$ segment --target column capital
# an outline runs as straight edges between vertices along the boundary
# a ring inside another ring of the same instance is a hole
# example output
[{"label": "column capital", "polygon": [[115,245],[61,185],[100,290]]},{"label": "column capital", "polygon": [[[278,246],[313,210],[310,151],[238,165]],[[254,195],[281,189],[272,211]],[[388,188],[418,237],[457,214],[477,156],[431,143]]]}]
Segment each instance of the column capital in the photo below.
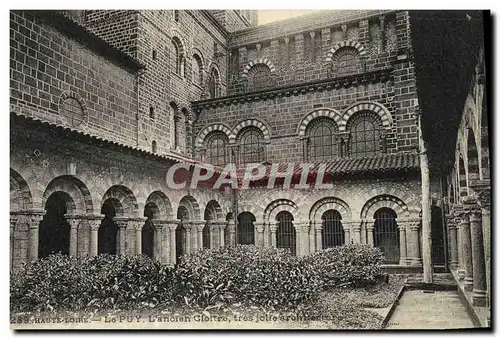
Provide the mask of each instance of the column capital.
[{"label": "column capital", "polygon": [[39,224],[46,212],[45,210],[39,209],[32,209],[28,210],[25,210],[16,212],[17,215],[23,218],[23,221],[27,222],[29,224],[29,228],[31,229],[35,229],[39,227]]},{"label": "column capital", "polygon": [[173,230],[174,231],[176,230],[181,221],[177,219],[172,219],[170,220],[166,220],[166,224],[171,231]]},{"label": "column capital", "polygon": [[161,229],[166,225],[168,224],[168,220],[158,219],[151,219],[151,222],[154,228],[157,229]]},{"label": "column capital", "polygon": [[472,180],[469,184],[469,186],[473,191],[480,206],[485,209],[490,209],[491,203],[491,185],[490,180]]},{"label": "column capital", "polygon": [[73,229],[78,229],[79,223],[80,225],[81,220],[85,219],[84,215],[68,214],[64,214],[64,216],[66,220],[70,225],[70,228]]},{"label": "column capital", "polygon": [[[313,225],[316,232],[321,232],[323,228],[323,223],[321,222],[313,222]],[[348,224],[348,222],[344,223],[342,224]]]},{"label": "column capital", "polygon": [[265,222],[261,221],[256,221],[252,224],[254,224],[254,226],[258,233],[263,233],[265,226]]},{"label": "column capital", "polygon": [[219,221],[215,221],[212,223],[220,229],[218,230],[223,230],[225,229],[227,225],[227,221],[220,220]]},{"label": "column capital", "polygon": [[269,222],[269,228],[272,233],[275,233],[276,232],[278,228],[278,224],[275,222]]},{"label": "column capital", "polygon": [[11,215],[10,218],[10,228],[14,228],[16,224],[19,219],[19,216],[15,215]]},{"label": "column capital", "polygon": [[118,228],[126,228],[128,223],[130,219],[129,217],[115,217],[114,216],[113,221],[117,224]]},{"label": "column capital", "polygon": [[143,217],[135,217],[137,218],[133,218],[129,219],[129,222],[133,228],[137,231],[138,230],[142,230],[143,227],[145,222],[146,222],[147,218]]}]

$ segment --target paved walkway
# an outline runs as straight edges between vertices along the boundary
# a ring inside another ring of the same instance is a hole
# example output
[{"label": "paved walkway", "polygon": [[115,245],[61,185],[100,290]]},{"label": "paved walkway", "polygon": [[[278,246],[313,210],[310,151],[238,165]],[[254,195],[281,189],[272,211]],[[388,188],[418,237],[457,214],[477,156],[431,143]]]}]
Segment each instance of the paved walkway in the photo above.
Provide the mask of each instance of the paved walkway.
[{"label": "paved walkway", "polygon": [[474,328],[473,324],[460,300],[456,291],[436,291],[433,293],[425,293],[421,290],[409,290],[404,292],[391,318],[388,322],[386,328],[389,329],[442,329],[465,328]]}]

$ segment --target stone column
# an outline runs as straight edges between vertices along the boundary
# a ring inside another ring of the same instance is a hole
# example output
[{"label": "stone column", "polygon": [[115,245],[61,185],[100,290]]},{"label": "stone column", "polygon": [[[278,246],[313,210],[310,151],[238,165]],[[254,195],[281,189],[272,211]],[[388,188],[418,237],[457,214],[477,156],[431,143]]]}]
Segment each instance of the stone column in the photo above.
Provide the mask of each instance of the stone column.
[{"label": "stone column", "polygon": [[165,256],[163,253],[163,238],[164,236],[163,231],[168,222],[167,220],[154,219],[152,220],[151,220],[154,230],[154,241],[153,246],[154,244],[153,255],[154,259],[159,261],[162,263],[166,263],[169,261],[165,260]]},{"label": "stone column", "polygon": [[309,232],[310,222],[308,221],[301,221],[297,223],[296,228],[299,232],[298,231],[297,251],[297,255],[302,256],[309,254],[309,250],[308,252],[309,246]]},{"label": "stone column", "polygon": [[256,229],[255,238],[255,242],[256,246],[264,247],[264,230],[265,226],[264,222],[259,222],[255,221],[254,223],[255,231]]},{"label": "stone column", "polygon": [[343,225],[342,226],[344,231],[344,244],[349,244],[351,240],[350,231],[350,224],[349,222],[345,222],[341,224]]},{"label": "stone column", "polygon": [[64,216],[67,222],[69,223],[70,227],[70,237],[69,248],[69,256],[74,257],[78,256],[77,255],[78,241],[78,228],[82,219],[82,217],[77,215],[65,214]]},{"label": "stone column", "polygon": [[209,229],[209,248],[212,249],[217,247],[217,243],[218,243],[217,239],[219,236],[219,230],[217,225],[215,225],[214,221],[207,221],[207,226]]},{"label": "stone column", "polygon": [[407,263],[407,255],[406,234],[406,226],[407,222],[403,220],[399,220],[398,219],[397,224],[399,230],[400,248],[400,259],[399,264],[402,265],[406,265]]},{"label": "stone column", "polygon": [[374,234],[373,236],[374,228],[374,221],[372,220],[364,220],[363,222],[365,225],[367,237],[367,244],[373,247],[374,245]]},{"label": "stone column", "polygon": [[28,261],[30,262],[38,260],[39,236],[39,225],[41,220],[42,220],[46,210],[28,210],[21,212],[26,219],[29,226],[29,234],[28,236],[29,242]]},{"label": "stone column", "polygon": [[276,249],[277,245],[276,233],[278,226],[276,222],[270,222],[270,226],[271,238],[271,246]]},{"label": "stone column", "polygon": [[473,306],[483,307],[487,306],[486,289],[486,278],[485,263],[484,250],[482,226],[482,215],[481,210],[478,204],[469,204],[466,205],[466,209],[469,215],[470,223],[471,238],[472,260],[473,290],[472,300]]},{"label": "stone column", "polygon": [[411,242],[411,248],[412,256],[410,260],[410,266],[419,266],[423,263],[420,254],[420,239],[419,234],[420,224],[420,220],[416,218],[408,220],[410,231],[410,237],[409,241]]},{"label": "stone column", "polygon": [[270,247],[270,232],[269,225],[268,223],[264,221],[263,241],[264,247]]},{"label": "stone column", "polygon": [[454,223],[453,215],[450,214],[446,216],[446,218],[447,226],[449,234],[450,244],[450,269],[456,269],[458,266],[458,257],[457,236],[457,228]]},{"label": "stone column", "polygon": [[167,224],[170,235],[169,233],[169,246],[168,246],[170,251],[169,253],[169,257],[166,261],[172,266],[176,264],[176,230],[180,222],[179,220],[168,220],[166,226]]},{"label": "stone column", "polygon": [[87,220],[90,230],[90,245],[89,254],[90,256],[94,256],[98,255],[98,232],[99,228],[101,225],[102,220],[106,216],[98,214],[94,214],[96,215],[87,215],[85,216]]},{"label": "stone column", "polygon": [[361,244],[361,220],[352,220],[350,225],[352,226],[353,234],[353,242],[357,244]]},{"label": "stone column", "polygon": [[457,276],[459,280],[463,280],[465,277],[464,261],[463,248],[463,229],[460,225],[460,214],[462,210],[462,209],[461,205],[455,205],[454,207],[455,225],[457,225],[458,237],[458,261],[459,263],[457,272]]},{"label": "stone column", "polygon": [[316,251],[319,251],[323,249],[322,236],[323,223],[321,222],[316,222],[314,223],[315,239],[316,245],[315,247]]},{"label": "stone column", "polygon": [[125,217],[116,217],[112,219],[117,225],[118,229],[117,232],[116,253],[120,255],[125,255],[126,253],[126,231],[127,225],[130,219],[131,218]]},{"label": "stone column", "polygon": [[194,228],[192,224],[191,223],[186,221],[187,222],[182,222],[181,221],[182,225],[186,231],[185,234],[185,245],[186,243],[185,249],[185,253],[183,254],[190,254],[192,251],[192,229]]},{"label": "stone column", "polygon": [[464,289],[467,291],[472,291],[473,287],[472,268],[472,260],[471,237],[469,216],[465,209],[462,209],[460,216],[460,227],[462,230],[462,247],[464,268],[465,272],[464,285]]},{"label": "stone column", "polygon": [[309,229],[309,253],[314,253],[316,250],[316,239],[315,222],[313,221],[311,221],[311,225]]},{"label": "stone column", "polygon": [[145,221],[146,223],[147,218],[141,217],[137,217],[139,218],[134,218],[130,220],[130,222],[132,227],[135,231],[135,254],[138,255],[142,254],[142,231]]},{"label": "stone column", "polygon": [[196,232],[197,245],[197,249],[195,250],[203,249],[203,230],[206,224],[206,221],[202,220],[198,220],[200,221],[195,221],[193,222],[196,228],[195,230]]},{"label": "stone column", "polygon": [[481,218],[483,238],[483,243],[485,262],[486,285],[487,289],[487,304],[490,305],[491,279],[491,266],[490,262],[491,246],[491,233],[490,229],[491,219],[491,191],[490,180],[481,180],[476,182],[472,182],[470,186],[474,191],[481,209]]},{"label": "stone column", "polygon": [[236,229],[235,222],[234,220],[230,220],[227,222],[227,226],[229,234],[229,239],[228,237],[229,244],[227,245],[232,246],[233,246],[236,244],[235,233]]},{"label": "stone column", "polygon": [[219,245],[220,247],[224,247],[225,245],[225,233],[224,231],[226,227],[227,223],[226,221],[217,221],[215,224],[217,228],[217,231],[219,235]]},{"label": "stone column", "polygon": [[19,218],[19,217],[15,212],[11,212],[10,215],[10,262],[10,268],[12,271],[13,267],[13,257],[14,245],[15,227]]}]

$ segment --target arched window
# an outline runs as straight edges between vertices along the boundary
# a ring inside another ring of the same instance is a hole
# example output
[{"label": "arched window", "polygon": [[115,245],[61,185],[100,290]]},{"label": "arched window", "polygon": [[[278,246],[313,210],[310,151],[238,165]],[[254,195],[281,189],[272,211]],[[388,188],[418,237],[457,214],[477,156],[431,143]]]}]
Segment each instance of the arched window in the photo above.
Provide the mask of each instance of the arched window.
[{"label": "arched window", "polygon": [[220,77],[218,72],[215,67],[211,69],[208,85],[208,90],[210,99],[212,99],[216,98],[220,96]]},{"label": "arched window", "polygon": [[271,72],[268,66],[264,64],[257,64],[252,67],[248,72],[249,90],[252,91],[259,91],[271,87]]},{"label": "arched window", "polygon": [[306,133],[308,137],[307,149],[309,161],[327,161],[338,156],[338,147],[336,143],[335,134],[337,131],[337,127],[332,119],[325,117],[321,117],[313,120],[308,125]]},{"label": "arched window", "polygon": [[357,49],[353,47],[345,46],[336,51],[332,58],[332,72],[334,76],[344,76],[357,73],[358,71],[359,57],[359,53]]},{"label": "arched window", "polygon": [[228,150],[226,146],[228,142],[228,138],[226,134],[220,131],[216,131],[211,133],[207,136],[207,144],[206,142],[207,150],[206,152],[207,156],[207,161],[211,164],[217,166],[225,166],[228,161]]},{"label": "arched window", "polygon": [[173,148],[175,149],[179,146],[179,142],[180,138],[179,137],[180,131],[179,124],[182,119],[181,115],[179,113],[178,107],[176,103],[171,101],[170,106],[170,111],[172,115],[173,121]]},{"label": "arched window", "polygon": [[192,66],[192,82],[198,86],[202,86],[203,81],[202,74],[202,62],[200,56],[196,54],[193,55]]},{"label": "arched window", "polygon": [[177,22],[179,21],[179,10],[174,10],[174,21]]},{"label": "arched window", "polygon": [[382,143],[382,128],[380,118],[372,112],[368,111],[356,113],[356,115],[350,118],[353,120],[349,123],[350,137],[350,145],[349,149],[351,157],[369,157],[378,155],[382,153],[381,147]]},{"label": "arched window", "polygon": [[173,64],[172,66],[174,70],[174,72],[182,77],[184,77],[185,65],[185,55],[184,57],[183,47],[180,40],[178,38],[174,37],[172,40],[173,53],[172,58]]},{"label": "arched window", "polygon": [[254,225],[255,218],[253,214],[249,212],[243,212],[238,215],[237,238],[237,243],[243,245],[248,244],[246,245],[251,245],[255,244]]},{"label": "arched window", "polygon": [[291,213],[287,211],[282,211],[276,216],[276,220],[278,224],[276,235],[276,243],[278,248],[286,248],[291,251],[292,255],[296,255],[296,234],[295,229],[293,225],[293,217]]},{"label": "arched window", "polygon": [[258,163],[264,161],[264,139],[262,131],[255,127],[251,126],[246,128],[241,132],[239,140],[240,148],[240,161],[242,164],[251,163]]},{"label": "arched window", "polygon": [[150,119],[154,120],[155,118],[155,116],[154,107],[150,107],[149,111],[149,115]]},{"label": "arched window", "polygon": [[157,142],[153,140],[152,143],[152,151],[153,153],[157,153]]},{"label": "arched window", "polygon": [[381,208],[375,212],[374,217],[375,221],[374,228],[374,246],[380,248],[384,255],[386,263],[399,263],[400,254],[399,243],[399,234],[396,222],[397,215],[391,208]]},{"label": "arched window", "polygon": [[336,246],[340,246],[344,244],[344,232],[341,220],[342,219],[340,213],[336,210],[327,210],[322,217],[322,239],[323,249],[328,248]]}]

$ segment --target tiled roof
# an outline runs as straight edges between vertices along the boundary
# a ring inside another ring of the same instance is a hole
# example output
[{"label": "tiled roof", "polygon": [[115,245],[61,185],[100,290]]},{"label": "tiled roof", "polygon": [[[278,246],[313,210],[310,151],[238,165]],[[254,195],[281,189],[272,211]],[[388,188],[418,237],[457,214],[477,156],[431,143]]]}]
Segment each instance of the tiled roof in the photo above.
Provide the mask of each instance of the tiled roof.
[{"label": "tiled roof", "polygon": [[[399,153],[395,154],[385,154],[375,157],[353,158],[345,158],[333,160],[326,162],[313,162],[309,172],[312,174],[317,173],[321,165],[325,166],[325,174],[336,175],[358,174],[365,172],[377,172],[400,171],[419,169],[419,156],[415,153]],[[297,162],[294,166],[294,175],[300,175],[302,172],[303,164]],[[285,172],[290,164],[284,163],[278,164],[278,172]],[[266,171],[266,178],[270,175],[273,164],[265,163]],[[238,177],[243,177],[245,169],[243,166],[238,169]]]},{"label": "tiled roof", "polygon": [[416,169],[420,168],[419,157],[417,153],[398,153],[396,154],[386,154],[375,157],[368,158],[350,158],[337,161],[328,161],[326,167],[326,172],[332,174],[343,174],[367,172],[377,172],[396,171]]},{"label": "tiled roof", "polygon": [[121,151],[129,151],[141,156],[149,156],[154,158],[157,160],[170,160],[176,162],[191,164],[195,164],[195,161],[176,154],[159,154],[143,149],[128,145],[101,137],[54,122],[50,122],[39,118],[11,111],[11,122],[22,125],[49,129],[55,132],[59,135],[86,142],[111,147]]}]

